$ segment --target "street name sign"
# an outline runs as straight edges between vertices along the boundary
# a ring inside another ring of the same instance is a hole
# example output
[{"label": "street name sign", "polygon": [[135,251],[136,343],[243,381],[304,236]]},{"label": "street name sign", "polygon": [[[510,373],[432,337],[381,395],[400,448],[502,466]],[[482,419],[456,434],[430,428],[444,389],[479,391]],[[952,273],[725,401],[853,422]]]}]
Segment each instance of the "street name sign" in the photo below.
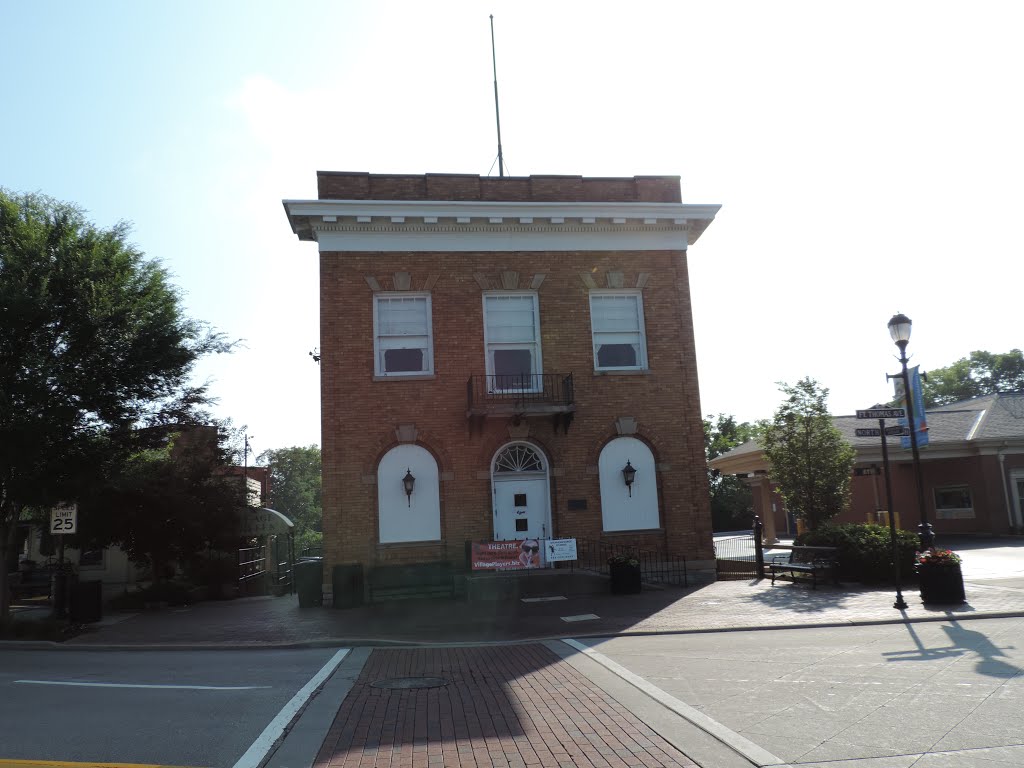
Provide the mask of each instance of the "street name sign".
[{"label": "street name sign", "polygon": [[69,507],[59,507],[51,509],[50,533],[53,535],[60,535],[73,534],[77,532],[77,507],[71,506]]},{"label": "street name sign", "polygon": [[[879,428],[857,428],[855,431],[855,437],[882,437],[883,430]],[[886,436],[904,436],[908,434],[908,428],[900,425],[895,425],[884,428],[884,433]]]},{"label": "street name sign", "polygon": [[902,418],[906,418],[906,412],[904,408],[872,408],[874,409],[856,410],[856,417],[859,419],[877,419]]}]

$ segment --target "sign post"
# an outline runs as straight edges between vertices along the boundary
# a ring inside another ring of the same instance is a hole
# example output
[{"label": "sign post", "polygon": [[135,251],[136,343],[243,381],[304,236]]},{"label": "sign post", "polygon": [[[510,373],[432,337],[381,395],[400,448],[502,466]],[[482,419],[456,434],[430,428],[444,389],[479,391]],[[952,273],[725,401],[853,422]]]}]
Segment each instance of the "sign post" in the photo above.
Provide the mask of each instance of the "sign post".
[{"label": "sign post", "polygon": [[894,575],[896,583],[896,600],[892,606],[899,610],[904,610],[908,607],[902,595],[902,581],[892,495],[890,470],[887,441],[887,436],[903,436],[909,433],[909,429],[901,425],[886,427],[885,418],[906,419],[905,408],[876,408],[872,409],[858,410],[856,414],[858,419],[878,419],[878,428],[857,428],[854,433],[858,437],[880,437],[884,471]]},{"label": "sign post", "polygon": [[77,533],[77,505],[72,505],[67,507],[56,507],[51,510],[50,527],[50,534],[59,537],[59,559],[53,591],[53,616],[57,619],[67,618],[67,571],[65,565],[65,541],[64,536]]}]

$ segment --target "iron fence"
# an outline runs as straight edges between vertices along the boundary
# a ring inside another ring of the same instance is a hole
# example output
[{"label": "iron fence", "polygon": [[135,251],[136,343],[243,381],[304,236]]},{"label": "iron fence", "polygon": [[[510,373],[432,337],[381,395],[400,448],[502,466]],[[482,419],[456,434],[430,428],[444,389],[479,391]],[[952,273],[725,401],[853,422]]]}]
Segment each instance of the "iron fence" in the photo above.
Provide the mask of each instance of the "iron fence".
[{"label": "iron fence", "polygon": [[764,569],[764,558],[761,537],[761,523],[756,516],[751,530],[716,536],[714,542],[717,579],[739,579],[762,578]]},{"label": "iron fence", "polygon": [[688,586],[687,562],[685,556],[673,554],[663,550],[653,550],[618,544],[604,540],[595,541],[577,538],[577,559],[573,567],[605,575],[609,573],[608,559],[617,556],[622,556],[637,560],[641,573],[641,581],[649,583],[658,583],[682,586]]},{"label": "iron fence", "polygon": [[267,560],[266,546],[262,545],[257,547],[239,548],[238,553],[238,579],[240,591],[244,593],[256,590],[264,586]]}]

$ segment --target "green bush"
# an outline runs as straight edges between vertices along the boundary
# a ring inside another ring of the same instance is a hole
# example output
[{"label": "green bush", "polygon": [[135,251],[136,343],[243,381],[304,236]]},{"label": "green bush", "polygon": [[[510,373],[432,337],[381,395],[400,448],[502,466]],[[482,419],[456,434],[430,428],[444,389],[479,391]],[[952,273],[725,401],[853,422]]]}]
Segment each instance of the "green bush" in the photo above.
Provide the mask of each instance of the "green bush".
[{"label": "green bush", "polygon": [[[870,524],[841,524],[824,526],[815,531],[809,531],[797,537],[794,544],[805,546],[826,546],[838,548],[839,576],[841,580],[869,583],[891,583],[893,579],[892,548],[889,527]],[[903,581],[913,579],[915,555],[919,545],[918,535],[907,531],[897,530],[897,541]]]}]

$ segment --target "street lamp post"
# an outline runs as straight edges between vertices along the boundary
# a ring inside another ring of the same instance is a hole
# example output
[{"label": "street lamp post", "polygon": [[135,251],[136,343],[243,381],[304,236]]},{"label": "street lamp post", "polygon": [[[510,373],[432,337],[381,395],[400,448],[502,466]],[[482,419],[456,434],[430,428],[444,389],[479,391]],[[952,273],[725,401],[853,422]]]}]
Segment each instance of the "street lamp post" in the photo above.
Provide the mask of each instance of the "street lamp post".
[{"label": "street lamp post", "polygon": [[913,401],[908,372],[906,350],[910,337],[912,322],[906,315],[899,313],[892,317],[888,323],[888,327],[891,337],[900,351],[901,373],[894,376],[887,375],[887,379],[899,377],[902,379],[914,470],[917,492],[920,522],[918,528],[921,552],[934,547],[934,532],[928,520],[924,493]]}]

